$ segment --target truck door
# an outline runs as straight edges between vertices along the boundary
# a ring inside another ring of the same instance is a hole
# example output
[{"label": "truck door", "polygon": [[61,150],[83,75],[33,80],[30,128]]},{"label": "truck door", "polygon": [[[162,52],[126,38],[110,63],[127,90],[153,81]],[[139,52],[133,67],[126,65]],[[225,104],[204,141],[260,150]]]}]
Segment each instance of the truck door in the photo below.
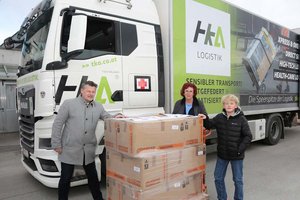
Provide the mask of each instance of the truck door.
[{"label": "truck door", "polygon": [[[159,53],[161,41],[158,36],[158,31],[154,25],[140,22],[131,22],[132,24],[126,28],[130,35],[123,31],[122,34],[122,42],[130,42],[132,50],[128,54],[128,56],[123,56],[124,98],[124,108],[128,109],[137,108],[143,108],[143,111],[138,112],[146,112],[146,108],[152,109],[163,106],[159,98],[159,94],[163,89],[159,87],[160,83],[164,80],[159,78],[159,74],[163,76],[163,65],[159,57]],[[164,95],[160,94],[161,98]]]},{"label": "truck door", "polygon": [[[67,13],[64,17],[61,42],[61,57],[63,58],[70,55],[72,56],[66,69],[57,70],[55,76],[57,81],[59,82],[56,94],[56,104],[60,104],[64,99],[73,98],[80,94],[80,84],[87,80],[91,80],[98,84],[96,97],[96,101],[104,105],[106,109],[112,112],[120,112],[123,104],[122,90],[122,58],[120,54],[120,22],[114,20],[102,15],[86,11],[76,10],[74,14]],[[76,55],[76,51],[80,53]]]}]

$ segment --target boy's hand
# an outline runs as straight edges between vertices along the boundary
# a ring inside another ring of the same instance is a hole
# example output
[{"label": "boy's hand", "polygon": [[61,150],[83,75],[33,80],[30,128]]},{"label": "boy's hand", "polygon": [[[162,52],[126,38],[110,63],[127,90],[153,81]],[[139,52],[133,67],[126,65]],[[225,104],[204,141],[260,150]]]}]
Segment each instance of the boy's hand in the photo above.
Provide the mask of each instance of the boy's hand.
[{"label": "boy's hand", "polygon": [[203,119],[206,119],[206,115],[202,114],[198,114],[198,118],[199,117]]}]

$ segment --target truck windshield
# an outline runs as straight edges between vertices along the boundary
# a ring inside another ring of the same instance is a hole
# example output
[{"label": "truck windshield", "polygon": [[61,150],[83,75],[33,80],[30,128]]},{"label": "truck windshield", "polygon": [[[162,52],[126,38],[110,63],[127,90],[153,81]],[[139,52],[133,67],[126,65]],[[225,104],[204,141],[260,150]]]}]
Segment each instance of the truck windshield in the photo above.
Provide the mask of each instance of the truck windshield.
[{"label": "truck windshield", "polygon": [[22,68],[19,73],[20,76],[39,69],[43,66],[42,65],[44,55],[44,51],[47,39],[50,24],[53,11],[53,8],[51,8],[36,18],[36,19],[29,27],[26,32],[25,39],[23,44],[22,53],[23,58],[22,61]]}]

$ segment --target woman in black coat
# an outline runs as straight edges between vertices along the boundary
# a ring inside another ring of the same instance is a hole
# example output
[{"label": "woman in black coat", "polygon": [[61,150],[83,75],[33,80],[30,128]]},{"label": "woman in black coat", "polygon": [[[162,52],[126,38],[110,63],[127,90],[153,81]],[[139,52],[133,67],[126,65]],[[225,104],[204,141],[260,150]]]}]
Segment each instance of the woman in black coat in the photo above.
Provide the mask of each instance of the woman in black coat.
[{"label": "woman in black coat", "polygon": [[[189,115],[198,116],[199,114],[203,114],[207,116],[207,113],[204,105],[202,101],[201,100],[196,98],[197,92],[197,88],[195,84],[191,83],[184,83],[182,87],[180,93],[183,98],[175,103],[174,108],[172,113],[175,114],[185,114]],[[204,127],[206,127],[207,121],[208,120],[204,120]]]}]

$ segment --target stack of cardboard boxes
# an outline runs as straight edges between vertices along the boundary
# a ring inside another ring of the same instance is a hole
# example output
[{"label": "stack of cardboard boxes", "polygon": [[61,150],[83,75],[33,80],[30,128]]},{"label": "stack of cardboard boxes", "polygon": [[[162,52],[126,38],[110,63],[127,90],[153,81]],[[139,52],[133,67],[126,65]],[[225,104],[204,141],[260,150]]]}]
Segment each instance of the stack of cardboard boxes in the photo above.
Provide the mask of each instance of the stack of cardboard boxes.
[{"label": "stack of cardboard boxes", "polygon": [[106,158],[107,170],[107,200],[166,200],[168,199],[173,200],[188,199],[203,200],[207,199],[205,183],[206,152],[202,128],[202,118],[180,115],[161,115],[159,116],[152,116],[135,118],[109,119],[105,121],[105,142],[107,150]]}]

